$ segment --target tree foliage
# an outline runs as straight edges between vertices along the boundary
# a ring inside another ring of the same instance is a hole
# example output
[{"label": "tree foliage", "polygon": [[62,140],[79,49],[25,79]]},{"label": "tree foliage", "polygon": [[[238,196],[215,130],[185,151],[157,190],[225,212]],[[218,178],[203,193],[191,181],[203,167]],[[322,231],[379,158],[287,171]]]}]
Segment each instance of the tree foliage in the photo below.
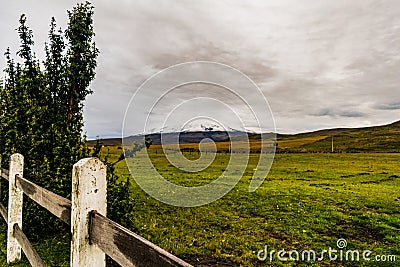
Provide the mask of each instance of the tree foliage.
[{"label": "tree foliage", "polygon": [[[27,25],[26,15],[20,15],[20,25],[17,30],[20,38],[20,47],[17,52],[18,60],[13,59],[10,49],[5,52],[7,64],[4,81],[0,91],[0,151],[3,169],[7,167],[9,158],[12,153],[21,153],[25,159],[24,176],[35,183],[65,197],[70,198],[71,190],[71,178],[72,166],[80,159],[89,155],[82,132],[83,126],[83,108],[86,97],[93,92],[88,88],[95,76],[96,60],[99,53],[94,41],[93,20],[94,9],[90,2],[77,4],[68,14],[68,25],[65,31],[58,29],[54,17],[50,21],[49,42],[45,44],[45,58],[41,63],[36,57],[33,51],[34,44],[32,31]],[[43,209],[36,206],[33,202],[28,200],[24,206],[24,220],[30,225],[27,231],[39,235],[48,232],[63,230],[63,226]],[[113,179],[109,187],[116,186]],[[123,197],[129,197],[127,191]]]}]

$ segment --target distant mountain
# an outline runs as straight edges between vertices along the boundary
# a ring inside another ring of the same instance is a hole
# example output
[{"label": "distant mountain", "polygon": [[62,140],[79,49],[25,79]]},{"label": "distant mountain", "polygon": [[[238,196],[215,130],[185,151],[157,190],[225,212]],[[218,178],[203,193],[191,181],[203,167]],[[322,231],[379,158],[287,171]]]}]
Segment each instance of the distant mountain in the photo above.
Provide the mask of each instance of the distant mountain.
[{"label": "distant mountain", "polygon": [[[332,148],[332,137],[333,141],[334,152],[400,152],[400,120],[387,125],[358,128],[341,128],[327,129],[304,133],[294,134],[277,134],[278,145],[277,152],[331,152]],[[176,135],[179,134],[179,143],[183,144],[198,143],[205,138],[209,138],[215,142],[229,142],[229,134],[235,141],[248,139],[255,144],[261,139],[261,135],[259,134],[233,130],[228,132],[219,130],[215,131],[207,131],[186,131],[179,133],[163,133],[163,138],[165,143],[176,143]],[[109,146],[122,145],[122,138],[103,139],[104,145]],[[154,144],[161,144],[161,133],[154,133],[146,136],[151,138]],[[145,137],[142,135],[132,136],[127,138],[128,141],[142,141]],[[89,146],[95,144],[94,140],[86,142]]]},{"label": "distant mountain", "polygon": [[[257,135],[240,131],[185,131],[178,133],[154,133],[143,136],[144,135],[139,135],[131,136],[124,139],[126,143],[134,142],[138,142],[142,141],[146,137],[151,139],[153,144],[161,144],[161,134],[163,140],[165,144],[179,143],[183,144],[194,143],[198,143],[206,138],[207,138],[215,142],[229,141],[229,137],[233,138],[237,138],[242,137],[248,135]],[[109,139],[103,139],[102,142],[106,146],[122,145],[122,138],[111,138]],[[89,145],[94,145],[96,142],[96,140],[91,140],[86,143]]]},{"label": "distant mountain", "polygon": [[[122,144],[122,139],[120,138],[106,138],[101,140],[104,146],[121,146]],[[97,141],[95,140],[87,140],[86,144],[89,146],[93,146],[95,145]]]},{"label": "distant mountain", "polygon": [[[228,131],[184,131],[186,132],[174,133],[163,133],[162,136],[163,142],[167,144],[176,143],[185,144],[194,143],[198,143],[207,138],[215,142],[229,141],[229,138],[236,138],[245,136],[249,133],[237,131],[226,132]],[[157,133],[148,135],[147,136],[153,140],[153,144],[161,144],[161,133]],[[178,138],[179,141],[177,141],[177,136]]]}]

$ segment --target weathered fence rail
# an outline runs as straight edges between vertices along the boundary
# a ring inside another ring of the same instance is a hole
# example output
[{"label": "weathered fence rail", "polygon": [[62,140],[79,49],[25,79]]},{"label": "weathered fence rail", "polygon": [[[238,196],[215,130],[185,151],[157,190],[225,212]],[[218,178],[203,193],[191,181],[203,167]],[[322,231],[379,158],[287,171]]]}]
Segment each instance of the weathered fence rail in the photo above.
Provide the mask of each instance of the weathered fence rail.
[{"label": "weathered fence rail", "polygon": [[17,240],[25,254],[32,266],[45,266],[45,264],[31,244],[28,239],[25,235],[22,230],[19,226],[18,224],[14,224],[13,229],[15,238]]},{"label": "weathered fence rail", "polygon": [[9,171],[5,169],[1,169],[1,177],[2,177],[7,180],[10,180],[8,179],[9,173]]},{"label": "weathered fence rail", "polygon": [[70,225],[71,221],[71,200],[64,198],[29,181],[18,175],[16,177],[16,183],[17,187],[21,189],[27,196],[43,207],[49,211],[58,218]]},{"label": "weathered fence rail", "polygon": [[0,168],[1,177],[9,181],[8,196],[8,210],[0,202],[0,213],[8,225],[7,246],[7,262],[12,262],[21,259],[21,250],[23,251],[32,266],[46,266],[22,230],[22,220],[23,198],[24,193],[30,198],[49,211],[58,218],[71,226],[71,245],[70,266],[89,266],[104,267],[106,254],[122,266],[178,266],[187,267],[191,265],[164,250],[106,217],[106,167],[98,158],[86,158],[81,160],[74,165],[72,173],[72,196],[71,200],[62,197],[31,182],[23,177],[23,156],[19,154],[13,154],[11,157],[9,170]]},{"label": "weathered fence rail", "polygon": [[3,206],[4,205],[0,203],[0,212],[3,218],[6,222],[7,224],[8,222],[8,216],[6,208]]},{"label": "weathered fence rail", "polygon": [[123,266],[146,266],[150,267],[159,266],[191,266],[179,258],[178,258],[170,254],[166,254],[164,250],[138,235],[137,235],[113,221],[94,211],[91,211],[91,224],[90,241],[94,244],[98,245],[106,254],[115,259],[119,259],[116,261]]}]

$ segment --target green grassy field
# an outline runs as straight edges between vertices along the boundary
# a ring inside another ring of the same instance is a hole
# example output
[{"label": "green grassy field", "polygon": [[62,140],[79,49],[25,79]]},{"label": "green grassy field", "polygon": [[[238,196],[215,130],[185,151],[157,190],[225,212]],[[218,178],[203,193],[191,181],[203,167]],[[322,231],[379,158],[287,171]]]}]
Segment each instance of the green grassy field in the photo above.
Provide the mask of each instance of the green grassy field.
[{"label": "green grassy field", "polygon": [[[258,155],[252,154],[246,171],[243,177],[234,189],[222,198],[211,204],[194,208],[183,208],[170,206],[153,199],[139,188],[136,183],[132,183],[132,202],[135,210],[131,216],[134,226],[132,230],[165,249],[197,266],[284,266],[275,256],[273,262],[257,260],[257,252],[267,245],[270,250],[299,250],[312,249],[319,252],[330,247],[335,249],[337,240],[344,237],[347,241],[347,249],[372,250],[371,258],[378,254],[387,255],[398,255],[397,262],[350,262],[342,261],[330,262],[328,258],[320,262],[287,262],[285,266],[400,266],[400,177],[400,154],[394,153],[342,153],[326,154],[277,154],[270,172],[264,184],[254,193],[248,193],[248,186],[255,167]],[[218,153],[213,165],[203,173],[188,174],[174,169],[160,152],[150,149],[151,158],[158,171],[170,181],[187,186],[201,185],[216,178],[226,166],[229,159],[229,154]],[[50,266],[68,266],[68,251],[60,252],[68,249],[68,236],[36,244],[41,255],[46,254],[45,259]],[[111,161],[116,161],[123,151],[115,146],[103,149],[103,155],[109,151]],[[125,160],[116,164],[118,174],[124,179],[130,175]],[[5,240],[1,239],[0,262],[5,262]],[[0,228],[5,236],[5,225],[2,221]],[[198,156],[185,153],[188,158]],[[58,258],[50,262],[52,256]],[[17,266],[26,266],[23,262]]]},{"label": "green grassy field", "polygon": [[[193,263],[203,264],[221,262],[230,265],[256,266],[267,264],[257,259],[256,253],[266,245],[272,249],[313,249],[317,250],[336,248],[336,239],[345,238],[348,242],[348,249],[370,250],[377,254],[388,254],[400,255],[400,249],[396,247],[400,240],[400,179],[399,154],[277,154],[272,169],[262,187],[252,194],[248,192],[249,181],[256,166],[257,155],[253,154],[244,176],[234,189],[220,200],[205,206],[194,208],[177,208],[160,203],[147,195],[134,184],[133,195],[136,210],[132,217],[136,227],[135,231],[169,251]],[[228,154],[219,153],[212,166],[203,173],[186,174],[176,170],[168,163],[163,155],[150,150],[153,163],[163,176],[172,182],[188,186],[198,186],[219,176],[229,160]],[[124,162],[117,164],[121,176],[129,175]],[[335,265],[360,265],[355,263],[343,262]],[[329,261],[318,263],[318,266],[329,265]],[[186,152],[187,157],[197,157]],[[386,266],[397,265],[392,262]],[[114,150],[116,157],[119,152]]]}]

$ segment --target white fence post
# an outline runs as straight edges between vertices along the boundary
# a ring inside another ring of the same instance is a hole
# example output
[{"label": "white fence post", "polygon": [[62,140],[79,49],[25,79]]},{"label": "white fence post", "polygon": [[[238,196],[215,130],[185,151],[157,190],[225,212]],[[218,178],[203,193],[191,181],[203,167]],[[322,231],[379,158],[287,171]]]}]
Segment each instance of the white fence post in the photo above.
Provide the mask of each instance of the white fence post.
[{"label": "white fence post", "polygon": [[106,216],[106,167],[98,158],[85,158],[77,162],[73,167],[72,180],[72,194],[71,229],[72,233],[71,248],[71,266],[76,267],[88,266],[105,267],[105,254],[95,245],[89,243],[89,212],[96,209],[101,214]]},{"label": "white fence post", "polygon": [[7,262],[9,263],[21,259],[21,247],[18,242],[14,236],[14,224],[18,224],[22,230],[22,215],[23,195],[23,191],[16,187],[16,175],[23,176],[23,163],[24,159],[22,155],[17,153],[12,155],[11,158],[9,167],[9,187],[8,210],[8,221],[7,244]]}]

